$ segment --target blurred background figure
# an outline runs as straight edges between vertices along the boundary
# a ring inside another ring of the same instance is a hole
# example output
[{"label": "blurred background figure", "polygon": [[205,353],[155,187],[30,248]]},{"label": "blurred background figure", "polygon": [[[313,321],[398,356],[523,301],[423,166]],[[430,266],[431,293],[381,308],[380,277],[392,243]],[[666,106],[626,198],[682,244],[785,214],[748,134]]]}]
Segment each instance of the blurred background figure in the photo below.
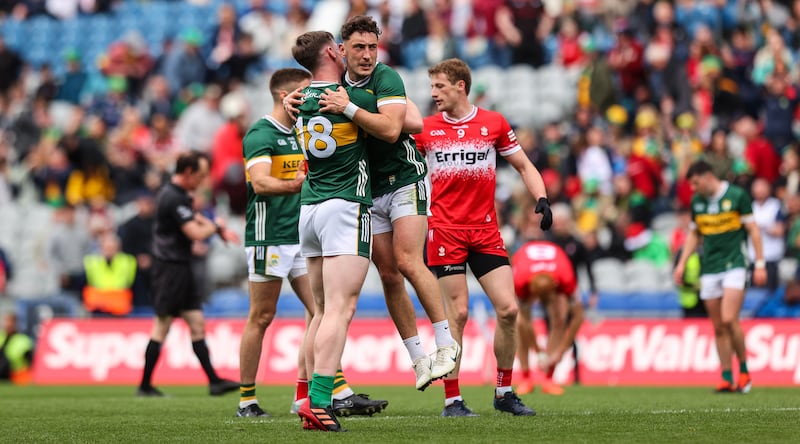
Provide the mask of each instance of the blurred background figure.
[{"label": "blurred background figure", "polygon": [[7,380],[15,384],[28,384],[31,380],[31,368],[33,356],[34,344],[32,338],[17,330],[17,316],[13,313],[8,313],[3,316],[3,327],[0,331],[0,381]]},{"label": "blurred background figure", "polygon": [[76,219],[76,208],[66,203],[54,212],[54,225],[50,233],[47,251],[50,268],[59,278],[59,285],[62,292],[78,300],[85,284],[85,273],[82,259],[91,252],[92,243],[87,226]]},{"label": "blurred background figure", "polygon": [[220,103],[220,111],[226,121],[217,131],[213,138],[211,149],[211,157],[212,161],[210,175],[215,198],[227,201],[228,210],[237,215],[243,215],[246,209],[247,201],[245,174],[242,158],[242,144],[243,138],[250,124],[250,110],[249,105],[243,95],[238,92],[231,92],[223,97]]},{"label": "blurred background figure", "polygon": [[[779,282],[779,261],[785,256],[786,244],[786,217],[780,200],[772,196],[772,186],[765,178],[758,178],[753,181],[751,188],[753,216],[756,224],[760,230],[764,258],[766,262],[767,280],[765,287],[771,290],[777,289]],[[748,238],[748,252],[751,271],[756,258],[752,241]]]},{"label": "blurred background figure", "polygon": [[88,312],[97,315],[126,316],[132,311],[133,293],[132,289],[136,276],[136,257],[132,255],[122,252],[120,239],[114,232],[107,232],[99,238],[99,253],[87,255],[84,259],[84,266],[86,277],[86,284],[83,290],[83,305]]},{"label": "blurred background figure", "polygon": [[133,307],[152,306],[150,298],[150,289],[151,269],[153,261],[152,243],[153,235],[153,227],[155,220],[155,199],[153,193],[148,190],[140,190],[136,200],[136,214],[120,225],[118,232],[120,238],[122,251],[136,258],[136,276],[132,287],[133,293]]},{"label": "blurred background figure", "polygon": [[[700,290],[700,275],[701,269],[699,252],[694,252],[687,260],[683,275],[683,281],[677,288],[678,301],[682,310],[682,314],[684,318],[698,318],[707,317],[706,309],[699,296]],[[680,256],[680,248],[675,255],[676,261]]]}]

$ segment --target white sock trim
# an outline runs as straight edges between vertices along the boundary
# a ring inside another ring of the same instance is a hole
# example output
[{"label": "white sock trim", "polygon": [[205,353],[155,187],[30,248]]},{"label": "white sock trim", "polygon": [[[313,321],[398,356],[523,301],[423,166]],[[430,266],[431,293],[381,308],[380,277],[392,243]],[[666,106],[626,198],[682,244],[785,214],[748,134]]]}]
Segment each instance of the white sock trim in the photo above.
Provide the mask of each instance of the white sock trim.
[{"label": "white sock trim", "polygon": [[496,387],[496,396],[502,397],[505,393],[513,391],[511,386],[505,386],[503,387]]},{"label": "white sock trim", "polygon": [[253,400],[244,401],[240,401],[239,404],[239,408],[245,408],[249,406],[254,404],[258,404],[258,400],[256,399],[251,399]]},{"label": "white sock trim", "polygon": [[403,340],[403,344],[404,344],[408,352],[412,362],[413,362],[420,358],[425,356],[426,354],[420,340],[419,336],[414,336]]},{"label": "white sock trim", "polygon": [[454,344],[456,342],[453,338],[450,331],[449,327],[449,323],[447,319],[440,321],[432,324],[434,329],[435,341],[437,346],[446,346]]},{"label": "white sock trim", "polygon": [[445,405],[446,407],[451,405],[456,401],[463,401],[463,399],[461,395],[445,399]]},{"label": "white sock trim", "polygon": [[347,388],[337,393],[332,395],[332,399],[338,400],[342,400],[347,398],[355,394],[353,390],[349,387],[347,387]]}]

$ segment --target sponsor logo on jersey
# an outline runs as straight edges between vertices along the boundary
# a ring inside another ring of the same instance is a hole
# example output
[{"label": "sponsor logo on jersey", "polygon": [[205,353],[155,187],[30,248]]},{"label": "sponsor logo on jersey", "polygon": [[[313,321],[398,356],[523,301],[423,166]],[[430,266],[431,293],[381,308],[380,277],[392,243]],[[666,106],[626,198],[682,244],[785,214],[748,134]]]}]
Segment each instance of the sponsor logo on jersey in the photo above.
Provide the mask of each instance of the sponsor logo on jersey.
[{"label": "sponsor logo on jersey", "polygon": [[486,161],[489,155],[489,150],[479,151],[470,151],[460,150],[458,151],[439,151],[435,152],[435,156],[436,162],[451,165],[473,165],[479,162]]},{"label": "sponsor logo on jersey", "polygon": [[731,207],[732,209],[732,204],[730,200],[726,199],[721,202],[721,207],[723,211],[730,211]]},{"label": "sponsor logo on jersey", "polygon": [[459,272],[464,271],[466,270],[465,265],[444,265],[442,269],[446,272]]},{"label": "sponsor logo on jersey", "polygon": [[292,153],[294,154],[273,155],[272,160],[271,175],[279,179],[286,180],[291,180],[295,178],[300,165],[303,160],[302,154],[298,153]]},{"label": "sponsor logo on jersey", "polygon": [[278,139],[277,142],[277,144],[281,146],[285,146],[287,144],[286,140],[282,139]]},{"label": "sponsor logo on jersey", "polygon": [[488,136],[488,127],[487,129],[484,125],[482,128],[481,126],[480,132],[481,136],[485,137]]},{"label": "sponsor logo on jersey", "polygon": [[444,136],[446,135],[446,131],[441,129],[436,129],[438,130],[431,130],[430,132],[430,136],[434,137],[439,136]]}]

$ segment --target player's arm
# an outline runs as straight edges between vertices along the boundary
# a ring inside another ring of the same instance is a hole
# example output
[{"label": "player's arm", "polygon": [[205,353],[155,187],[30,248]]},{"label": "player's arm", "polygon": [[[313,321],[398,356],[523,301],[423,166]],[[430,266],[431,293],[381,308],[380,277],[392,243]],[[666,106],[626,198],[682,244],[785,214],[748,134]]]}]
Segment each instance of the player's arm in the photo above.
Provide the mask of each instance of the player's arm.
[{"label": "player's arm", "polygon": [[337,90],[326,89],[320,97],[320,111],[324,113],[343,114],[372,136],[390,143],[396,142],[402,132],[406,116],[406,103],[389,103],[378,107],[379,113],[372,113],[351,102],[349,96],[344,88],[340,86]]},{"label": "player's arm", "polygon": [[542,219],[539,226],[544,230],[548,230],[552,224],[552,213],[550,209],[545,186],[541,174],[524,153],[524,151],[520,149],[505,157],[505,158],[519,173],[528,192],[538,201],[534,212],[542,214]]},{"label": "player's arm", "polygon": [[767,280],[766,265],[763,254],[763,248],[760,230],[754,219],[752,214],[742,216],[742,219],[744,226],[751,241],[755,252],[755,260],[753,274],[753,283],[760,286],[765,284]]},{"label": "player's arm", "polygon": [[173,211],[172,216],[180,226],[183,233],[192,241],[202,241],[217,233],[224,241],[229,241],[235,243],[239,242],[238,235],[225,227],[225,221],[220,218],[213,221],[207,217],[194,211],[191,207],[182,203],[175,206]]},{"label": "player's arm", "polygon": [[565,334],[562,338],[562,340],[557,349],[557,356],[560,358],[565,352],[571,348],[575,340],[578,331],[583,323],[584,317],[584,309],[583,304],[579,297],[573,297],[569,299],[569,313],[570,315]]},{"label": "player's arm", "polygon": [[406,114],[402,131],[409,134],[418,134],[422,132],[424,124],[423,123],[423,117],[419,109],[415,103],[406,97]]},{"label": "player's arm", "polygon": [[202,241],[212,236],[217,230],[217,226],[208,218],[200,214],[195,214],[195,218],[181,225],[182,232],[189,238],[194,241]]},{"label": "player's arm", "polygon": [[253,163],[248,166],[248,172],[250,176],[254,192],[259,195],[264,196],[285,195],[299,193],[305,178],[303,171],[302,164],[298,169],[296,177],[291,180],[285,180],[274,177],[271,173],[271,161],[263,161]]},{"label": "player's arm", "polygon": [[675,266],[673,274],[673,279],[676,284],[680,286],[683,285],[684,273],[686,262],[691,254],[696,250],[700,240],[700,235],[697,230],[696,226],[692,222],[692,226],[687,234],[682,247],[680,256]]},{"label": "player's arm", "polygon": [[543,198],[547,198],[546,189],[541,175],[525,154],[523,150],[517,150],[517,151],[505,157],[505,158],[519,173],[529,193],[536,199]]}]

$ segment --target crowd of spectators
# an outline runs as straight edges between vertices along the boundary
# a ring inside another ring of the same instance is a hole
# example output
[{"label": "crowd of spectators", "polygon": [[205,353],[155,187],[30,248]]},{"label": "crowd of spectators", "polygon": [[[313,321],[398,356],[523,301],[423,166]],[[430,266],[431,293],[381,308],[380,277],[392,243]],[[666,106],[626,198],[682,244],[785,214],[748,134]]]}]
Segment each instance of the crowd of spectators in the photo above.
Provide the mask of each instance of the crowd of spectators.
[{"label": "crowd of spectators", "polygon": [[[561,205],[571,236],[578,240],[588,261],[602,257],[649,261],[664,268],[679,245],[691,193],[683,174],[694,159],[707,158],[721,178],[749,187],[759,178],[768,185],[768,195],[780,203],[776,218],[786,256],[797,255],[800,206],[800,152],[795,138],[800,130],[798,60],[800,53],[800,0],[351,0],[348,15],[370,14],[383,25],[380,53],[384,63],[409,70],[423,69],[450,56],[465,59],[471,67],[527,65],[535,69],[554,65],[578,78],[572,116],[537,128],[516,127],[519,141],[546,180],[551,201]],[[212,174],[206,191],[198,197],[198,206],[242,216],[245,202],[244,172],[241,162],[241,139],[249,124],[259,116],[246,92],[247,85],[264,91],[271,70],[292,64],[290,50],[294,37],[306,29],[317,2],[255,0],[218,4],[213,25],[206,29],[189,27],[163,41],[160,48],[149,47],[138,31],[123,32],[98,60],[86,60],[73,47],[48,63],[35,66],[26,59],[25,46],[9,47],[0,36],[0,206],[29,199],[55,208],[49,273],[58,273],[64,291],[79,291],[82,257],[99,251],[99,239],[109,232],[120,232],[122,250],[137,257],[139,274],[149,269],[148,251],[141,241],[152,218],[151,198],[169,173],[177,153],[183,150],[203,150],[212,156]],[[80,14],[114,14],[116,1],[77,2],[22,1],[1,3],[0,24],[44,14],[67,21]],[[509,249],[522,244],[533,220],[533,203],[520,196],[518,183],[506,179],[501,160],[497,203]],[[675,215],[675,231],[666,235],[653,230],[652,221],[661,214]],[[146,300],[146,285],[139,280],[133,285],[136,304]],[[208,253],[208,246],[197,245],[198,258]],[[74,224],[76,208],[87,223]],[[476,85],[473,96],[478,97],[487,85]]]}]

